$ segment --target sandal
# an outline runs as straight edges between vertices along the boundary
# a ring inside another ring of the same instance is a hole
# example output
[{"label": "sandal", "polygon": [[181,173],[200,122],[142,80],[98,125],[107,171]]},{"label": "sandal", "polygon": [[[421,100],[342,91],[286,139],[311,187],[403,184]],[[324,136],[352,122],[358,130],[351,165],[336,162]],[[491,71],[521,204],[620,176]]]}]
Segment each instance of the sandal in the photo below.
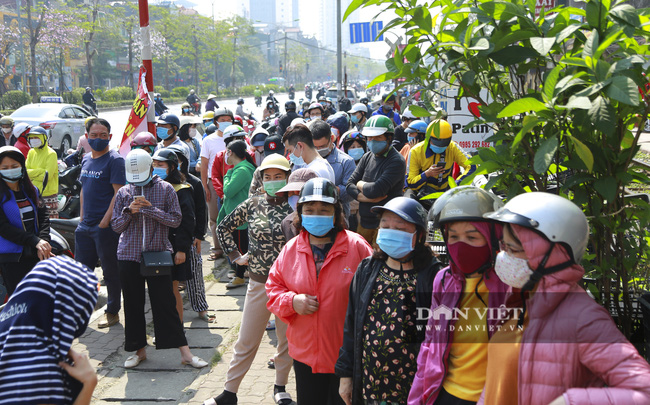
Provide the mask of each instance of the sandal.
[{"label": "sandal", "polygon": [[272,357],[267,363],[267,365],[269,369],[275,369],[275,365],[274,360]]},{"label": "sandal", "polygon": [[213,252],[208,256],[207,260],[209,261],[213,261],[217,259],[222,257],[223,255],[223,253],[219,253]]},{"label": "sandal", "polygon": [[279,392],[274,395],[274,399],[277,405],[289,405],[293,403],[292,399],[290,394],[286,392]]},{"label": "sandal", "polygon": [[182,361],[181,364],[185,365],[189,365],[195,368],[201,368],[205,367],[209,364],[197,356],[193,356],[192,360],[188,362],[186,361]]},{"label": "sandal", "polygon": [[200,319],[208,323],[214,323],[216,319],[216,315],[212,314],[204,313],[203,315],[199,314],[198,317]]}]

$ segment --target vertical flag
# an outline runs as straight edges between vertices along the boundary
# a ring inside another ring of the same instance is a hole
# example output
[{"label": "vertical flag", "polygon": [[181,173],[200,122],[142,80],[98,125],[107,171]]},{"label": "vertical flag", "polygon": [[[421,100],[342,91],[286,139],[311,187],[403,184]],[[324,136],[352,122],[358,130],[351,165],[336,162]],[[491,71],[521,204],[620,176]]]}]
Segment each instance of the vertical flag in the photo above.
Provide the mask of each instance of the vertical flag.
[{"label": "vertical flag", "polygon": [[148,126],[147,113],[152,102],[146,84],[146,78],[147,72],[144,66],[140,66],[137,94],[132,107],[123,136],[120,146],[119,152],[122,156],[126,156],[130,150],[130,142],[138,133],[148,131]]}]

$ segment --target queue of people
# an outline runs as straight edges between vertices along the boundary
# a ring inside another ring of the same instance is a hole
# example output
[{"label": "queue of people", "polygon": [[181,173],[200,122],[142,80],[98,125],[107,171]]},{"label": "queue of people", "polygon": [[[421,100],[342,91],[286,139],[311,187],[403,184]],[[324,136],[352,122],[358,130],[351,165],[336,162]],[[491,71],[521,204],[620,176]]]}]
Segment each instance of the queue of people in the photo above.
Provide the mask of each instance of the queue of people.
[{"label": "queue of people", "polygon": [[[83,311],[46,320],[37,311],[0,319],[0,388],[11,383],[12,361],[21,349],[7,349],[25,330],[34,342],[44,342],[42,335],[65,329],[65,339],[36,347],[47,354],[25,364],[37,385],[46,373],[54,373],[46,385],[67,404],[72,397],[88,404],[97,379],[85,358],[70,350],[71,339],[83,333],[97,296],[95,275],[87,270],[100,260],[109,295],[107,309],[98,327],[118,324],[121,297],[124,301],[124,331],[127,369],[146,361],[145,282],[152,308],[156,349],[179,348],[181,364],[201,369],[209,364],[192,353],[183,330],[181,287],[184,283],[193,309],[206,323],[215,321],[208,308],[203,282],[201,245],[208,227],[213,239],[208,261],[225,255],[233,270],[228,289],[247,287],[242,320],[222,391],[204,404],[233,405],[273,314],[279,344],[272,362],[275,369],[274,402],[281,405],[294,403],[286,388],[293,367],[298,405],[363,404],[455,405],[494,404],[650,403],[650,366],[617,329],[609,314],[578,285],[585,272],[580,263],[586,251],[589,228],[583,212],[569,200],[547,193],[526,193],[503,204],[499,197],[475,186],[450,187],[449,177],[470,175],[474,169],[452,137],[451,127],[445,120],[420,121],[406,108],[401,116],[395,111],[394,100],[387,96],[380,110],[371,115],[357,104],[347,112],[336,112],[328,104],[311,104],[298,116],[295,102],[285,104],[282,137],[259,130],[248,136],[229,109],[216,106],[202,117],[203,125],[214,129],[200,141],[195,130],[200,118],[163,113],[158,117],[156,134],[139,133],[125,158],[109,148],[110,123],[96,117],[85,123],[89,152],[82,161],[82,216],[76,235],[76,261],[53,257],[49,243],[48,184],[28,164],[36,159],[46,163],[49,154],[37,129],[22,131],[32,148],[27,157],[14,146],[0,146],[0,267],[11,295],[7,309],[34,298],[44,310],[60,299]],[[450,264],[444,268],[426,241],[430,225],[441,232]],[[70,376],[83,383],[73,393],[66,382]],[[439,193],[430,209],[422,196]],[[48,285],[49,293],[34,290],[34,282]],[[75,297],[59,297],[65,288],[75,289]],[[35,390],[35,403],[50,403]],[[270,94],[269,108],[277,108],[277,100]],[[3,388],[0,399],[11,395]]]}]

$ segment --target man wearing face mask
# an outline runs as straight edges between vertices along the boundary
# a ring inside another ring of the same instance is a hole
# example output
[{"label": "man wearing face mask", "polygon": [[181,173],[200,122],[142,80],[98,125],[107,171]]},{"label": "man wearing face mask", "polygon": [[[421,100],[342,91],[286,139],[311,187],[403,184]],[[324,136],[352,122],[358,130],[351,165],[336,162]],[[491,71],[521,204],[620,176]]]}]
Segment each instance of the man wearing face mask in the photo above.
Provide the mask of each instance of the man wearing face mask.
[{"label": "man wearing face mask", "polygon": [[[31,148],[27,156],[26,163],[27,172],[32,182],[39,190],[48,209],[48,215],[52,218],[58,218],[58,198],[57,200],[59,182],[58,175],[58,160],[56,152],[48,145],[48,135],[46,130],[39,126],[31,128],[27,136],[28,142]],[[45,179],[47,173],[47,185],[43,184]]]},{"label": "man wearing face mask", "polygon": [[[407,187],[416,193],[418,199],[435,192],[444,192],[450,188],[448,180],[455,162],[464,170],[462,174],[456,181],[458,182],[475,171],[476,167],[468,163],[468,158],[457,144],[452,139],[452,127],[446,120],[440,119],[433,121],[428,125],[424,141],[412,147],[410,153],[407,182]],[[420,200],[421,203],[431,200]]]},{"label": "man wearing face mask", "polygon": [[357,103],[352,106],[352,109],[348,111],[352,123],[358,131],[362,130],[367,120],[368,110],[366,105],[362,103]]},{"label": "man wearing face mask", "polygon": [[0,146],[13,146],[16,142],[16,138],[13,134],[14,124],[14,120],[10,117],[5,116],[5,117],[0,118],[0,124],[1,132],[2,136],[0,136]]},{"label": "man wearing face mask", "polygon": [[373,206],[381,206],[395,197],[402,196],[404,178],[406,171],[406,163],[404,159],[391,145],[394,132],[393,122],[387,117],[380,115],[371,117],[366,123],[362,133],[368,140],[367,144],[370,152],[365,154],[359,161],[355,170],[347,183],[347,192],[359,202],[360,221],[357,230],[370,244],[374,243],[379,225],[379,220],[375,214],[370,211]]},{"label": "man wearing face mask", "polygon": [[348,193],[346,188],[347,182],[354,171],[356,167],[354,159],[339,149],[335,147],[335,136],[332,132],[330,126],[325,122],[321,120],[310,122],[310,129],[312,133],[314,145],[321,157],[325,158],[332,168],[335,176],[335,184],[339,190],[340,198],[346,219],[350,213],[350,203],[353,199]]},{"label": "man wearing face mask", "polygon": [[329,162],[322,157],[314,146],[312,133],[306,125],[302,124],[297,124],[286,132],[282,140],[289,155],[290,160],[293,165],[293,170],[305,167],[309,168],[317,172],[319,176],[327,179],[334,183],[335,181],[335,174]]},{"label": "man wearing face mask", "polygon": [[382,115],[388,117],[393,123],[395,127],[402,124],[402,122],[398,113],[394,111],[395,101],[395,95],[391,93],[392,94],[384,94],[382,97],[382,106],[376,111],[371,115],[373,116]]},{"label": "man wearing face mask", "polygon": [[156,151],[160,149],[165,148],[173,144],[179,145],[189,156],[190,153],[189,148],[185,142],[181,141],[177,135],[181,126],[179,118],[175,114],[166,113],[159,117],[156,122],[156,135],[161,140],[156,148]]},{"label": "man wearing face mask", "polygon": [[105,313],[98,326],[104,328],[112,326],[119,322],[119,316],[121,297],[121,285],[118,272],[117,249],[120,236],[111,229],[110,222],[113,210],[115,196],[120,188],[126,184],[124,158],[115,150],[111,150],[109,144],[111,138],[110,125],[107,121],[101,118],[91,118],[86,124],[86,135],[92,152],[83,156],[80,178],[82,185],[80,200],[81,205],[80,220],[78,227],[75,232],[75,259],[93,270],[99,258],[101,263],[105,282],[108,292],[108,301]]},{"label": "man wearing face mask", "polygon": [[325,111],[323,106],[319,103],[312,103],[307,110],[309,116],[308,119],[310,120],[323,119],[325,115]]}]

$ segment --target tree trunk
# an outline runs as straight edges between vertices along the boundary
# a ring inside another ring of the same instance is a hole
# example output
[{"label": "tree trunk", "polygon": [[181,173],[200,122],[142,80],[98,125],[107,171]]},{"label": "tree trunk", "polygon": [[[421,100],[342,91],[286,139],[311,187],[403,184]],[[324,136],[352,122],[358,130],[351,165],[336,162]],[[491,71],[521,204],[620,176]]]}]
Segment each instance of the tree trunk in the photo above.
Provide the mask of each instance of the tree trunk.
[{"label": "tree trunk", "polygon": [[165,55],[165,89],[169,91],[170,90],[169,83],[169,76],[168,57],[168,53],[166,50]]},{"label": "tree trunk", "polygon": [[88,79],[88,86],[92,89],[94,88],[93,71],[92,60],[92,56],[90,50],[90,42],[86,40],[85,45],[85,52],[87,65]]},{"label": "tree trunk", "polygon": [[58,67],[59,69],[59,90],[58,94],[61,95],[64,93],[65,82],[63,68],[64,55],[64,51],[61,49],[60,51]]}]

